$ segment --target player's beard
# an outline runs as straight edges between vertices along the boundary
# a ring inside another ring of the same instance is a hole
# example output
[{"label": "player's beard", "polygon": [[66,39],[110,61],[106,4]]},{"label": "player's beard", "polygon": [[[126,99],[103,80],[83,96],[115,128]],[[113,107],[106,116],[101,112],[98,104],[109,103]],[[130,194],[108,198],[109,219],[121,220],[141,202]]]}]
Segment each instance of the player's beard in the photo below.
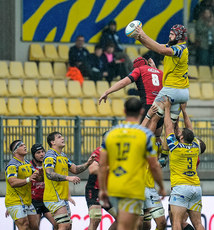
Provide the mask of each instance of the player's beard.
[{"label": "player's beard", "polygon": [[168,41],[168,45],[171,46],[175,45],[179,42],[178,41],[174,39],[175,40],[170,40]]}]

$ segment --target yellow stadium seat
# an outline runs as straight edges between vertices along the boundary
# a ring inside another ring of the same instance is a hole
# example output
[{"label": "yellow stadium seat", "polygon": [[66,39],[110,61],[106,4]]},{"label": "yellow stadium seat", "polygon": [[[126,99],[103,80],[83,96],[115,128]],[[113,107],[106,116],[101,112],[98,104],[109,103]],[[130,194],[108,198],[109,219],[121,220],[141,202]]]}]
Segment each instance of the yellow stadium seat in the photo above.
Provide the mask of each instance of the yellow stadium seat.
[{"label": "yellow stadium seat", "polygon": [[41,77],[39,75],[38,68],[36,62],[32,62],[34,61],[30,62],[25,62],[24,65],[24,71],[27,78],[37,78]]},{"label": "yellow stadium seat", "polygon": [[96,84],[97,88],[96,86],[97,90],[97,93],[100,98],[101,94],[102,96],[103,94],[109,87],[109,83],[106,81],[97,81]]},{"label": "yellow stadium seat", "polygon": [[35,97],[38,96],[37,84],[35,80],[31,79],[25,79],[23,82],[23,89],[25,96]]},{"label": "yellow stadium seat", "polygon": [[53,99],[53,110],[56,116],[68,116],[68,112],[66,103],[64,99],[62,99],[56,98],[58,99]]},{"label": "yellow stadium seat", "polygon": [[8,98],[8,107],[9,115],[15,116],[19,116],[20,114],[20,116],[24,115],[23,109],[22,107],[21,100],[18,98]]},{"label": "yellow stadium seat", "polygon": [[59,57],[58,61],[68,62],[69,50],[69,46],[65,45],[58,45],[58,53]]},{"label": "yellow stadium seat", "polygon": [[7,84],[5,80],[4,79],[0,79],[0,97],[3,97],[8,96]]},{"label": "yellow stadium seat", "polygon": [[94,100],[92,99],[83,99],[82,102],[83,111],[86,117],[87,116],[98,116],[97,108]]},{"label": "yellow stadium seat", "polygon": [[8,91],[10,96],[23,96],[24,93],[23,93],[21,81],[17,79],[9,79],[8,82]]},{"label": "yellow stadium seat", "polygon": [[201,99],[201,94],[200,83],[198,82],[190,82],[189,90],[189,94],[191,99]]},{"label": "yellow stadium seat", "polygon": [[29,60],[32,61],[48,61],[50,60],[46,57],[45,56],[42,48],[40,44],[31,44],[29,48]]},{"label": "yellow stadium seat", "polygon": [[54,80],[53,83],[53,92],[55,97],[67,97],[68,95],[66,87],[65,82],[64,80]]},{"label": "yellow stadium seat", "polygon": [[44,55],[49,59],[51,60],[49,61],[58,61],[59,58],[58,55],[57,51],[55,46],[51,44],[45,44],[43,48],[44,50]]},{"label": "yellow stadium seat", "polygon": [[[125,89],[123,88],[119,90],[110,94],[109,97],[112,98],[125,98],[126,96]],[[117,82],[113,81],[111,82],[111,86],[112,86]]]},{"label": "yellow stadium seat", "polygon": [[212,68],[212,80],[214,80],[214,65]]},{"label": "yellow stadium seat", "polygon": [[38,108],[37,109],[37,104],[34,98],[24,98],[23,101],[23,107],[24,115],[29,116],[35,116],[39,115]]},{"label": "yellow stadium seat", "polygon": [[53,116],[56,114],[54,114],[51,102],[48,98],[39,98],[38,101],[38,106],[39,114],[42,116]]},{"label": "yellow stadium seat", "polygon": [[61,62],[54,62],[53,66],[54,76],[58,78],[66,79],[67,68],[65,63]]},{"label": "yellow stadium seat", "polygon": [[81,86],[79,82],[78,81],[74,81],[70,80],[67,82],[68,88],[68,93],[70,97],[74,97],[74,98],[78,97],[82,97],[83,95]]},{"label": "yellow stadium seat", "polygon": [[22,121],[22,125],[23,133],[28,134],[35,135],[36,127],[36,120],[30,119],[25,119],[23,120]]},{"label": "yellow stadium seat", "polygon": [[38,96],[43,97],[52,97],[53,95],[53,93],[50,80],[46,80],[40,79],[38,82]]},{"label": "yellow stadium seat", "polygon": [[189,65],[188,68],[188,73],[191,77],[195,77],[198,78],[199,77],[197,67],[196,65]]},{"label": "yellow stadium seat", "polygon": [[0,61],[0,78],[6,78],[10,77],[10,75],[7,62],[5,61]]},{"label": "yellow stadium seat", "polygon": [[41,78],[45,78],[52,79],[54,76],[52,66],[50,62],[39,62],[39,71]]},{"label": "yellow stadium seat", "polygon": [[68,111],[70,116],[84,116],[84,115],[81,103],[79,99],[73,98],[75,99],[68,99]]},{"label": "yellow stadium seat", "polygon": [[212,79],[211,71],[209,66],[199,66],[199,80],[204,81],[211,81]]},{"label": "yellow stadium seat", "polygon": [[90,52],[88,53],[94,53],[95,46],[91,44],[85,44],[85,48]]},{"label": "yellow stadium seat", "polygon": [[140,56],[144,56],[149,50],[149,49],[143,46],[142,45],[139,49]]},{"label": "yellow stadium seat", "polygon": [[25,76],[23,66],[21,62],[15,61],[11,61],[9,65],[10,73],[11,77],[14,78],[25,78]]},{"label": "yellow stadium seat", "polygon": [[109,100],[107,100],[106,103],[102,103],[99,105],[97,105],[97,110],[99,114],[99,116],[112,116],[112,111],[111,106]]},{"label": "yellow stadium seat", "polygon": [[136,83],[134,82],[128,85],[124,88],[126,94],[128,94],[128,91],[131,89],[137,89]]},{"label": "yellow stadium seat", "polygon": [[5,115],[9,115],[9,113],[7,107],[6,102],[4,98],[0,98],[0,115],[7,116]]},{"label": "yellow stadium seat", "polygon": [[97,97],[96,86],[95,87],[95,82],[90,80],[85,80],[82,85],[82,90],[84,98],[85,97]]},{"label": "yellow stadium seat", "polygon": [[131,60],[132,61],[133,61],[139,56],[138,49],[134,46],[127,46],[125,49],[126,54],[128,55]]},{"label": "yellow stadium seat", "polygon": [[121,99],[112,99],[112,111],[114,116],[124,116],[124,101]]},{"label": "yellow stadium seat", "polygon": [[205,100],[214,100],[214,88],[212,83],[210,82],[211,83],[207,82],[201,82],[201,91],[202,99]]}]

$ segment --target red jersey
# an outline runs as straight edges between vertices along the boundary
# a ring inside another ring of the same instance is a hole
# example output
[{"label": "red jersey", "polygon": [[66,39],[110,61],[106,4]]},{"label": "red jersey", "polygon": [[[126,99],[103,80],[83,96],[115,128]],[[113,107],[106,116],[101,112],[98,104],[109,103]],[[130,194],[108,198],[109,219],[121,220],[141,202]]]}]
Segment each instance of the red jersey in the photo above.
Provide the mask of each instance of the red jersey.
[{"label": "red jersey", "polygon": [[[43,182],[42,182],[35,181],[31,182],[31,189],[32,199],[34,200],[43,201],[43,196],[45,185],[45,183]],[[32,161],[30,161],[31,164],[35,170],[41,170],[39,171],[43,170],[41,165],[41,167],[36,166],[34,162]]]},{"label": "red jersey", "polygon": [[[88,179],[87,186],[86,184],[87,188],[90,188],[99,189],[98,178],[97,180],[97,175],[93,174],[90,174]],[[95,162],[96,160],[99,164],[100,157],[100,153],[101,147],[97,147],[93,152],[91,155],[95,155]]]},{"label": "red jersey", "polygon": [[155,98],[159,92],[162,88],[162,81],[163,73],[162,71],[147,65],[144,65],[134,69],[129,75],[128,77],[129,77],[131,81],[136,83],[138,89],[139,95],[144,106],[145,105],[152,105]]}]

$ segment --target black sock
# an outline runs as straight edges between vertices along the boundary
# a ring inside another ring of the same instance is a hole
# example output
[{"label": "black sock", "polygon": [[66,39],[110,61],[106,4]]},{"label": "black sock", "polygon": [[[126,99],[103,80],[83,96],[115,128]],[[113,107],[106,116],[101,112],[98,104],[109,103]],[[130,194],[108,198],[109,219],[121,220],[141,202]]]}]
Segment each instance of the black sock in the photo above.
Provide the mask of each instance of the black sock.
[{"label": "black sock", "polygon": [[195,230],[192,225],[188,224],[183,230]]}]

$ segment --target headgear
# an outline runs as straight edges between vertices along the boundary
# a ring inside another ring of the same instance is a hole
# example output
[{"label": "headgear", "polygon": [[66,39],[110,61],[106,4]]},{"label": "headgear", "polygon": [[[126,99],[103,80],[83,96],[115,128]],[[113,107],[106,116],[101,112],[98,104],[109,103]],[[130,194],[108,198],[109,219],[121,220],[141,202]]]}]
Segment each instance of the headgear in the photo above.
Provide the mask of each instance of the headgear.
[{"label": "headgear", "polygon": [[133,62],[133,67],[136,68],[137,68],[144,65],[148,65],[148,61],[144,58],[143,57],[140,57],[136,58]]},{"label": "headgear", "polygon": [[35,160],[35,153],[40,150],[44,150],[44,148],[42,144],[39,144],[37,143],[33,145],[31,149],[32,156]]},{"label": "headgear", "polygon": [[187,32],[186,28],[182,25],[178,24],[175,25],[169,30],[174,32],[176,36],[175,40],[187,40]]}]

